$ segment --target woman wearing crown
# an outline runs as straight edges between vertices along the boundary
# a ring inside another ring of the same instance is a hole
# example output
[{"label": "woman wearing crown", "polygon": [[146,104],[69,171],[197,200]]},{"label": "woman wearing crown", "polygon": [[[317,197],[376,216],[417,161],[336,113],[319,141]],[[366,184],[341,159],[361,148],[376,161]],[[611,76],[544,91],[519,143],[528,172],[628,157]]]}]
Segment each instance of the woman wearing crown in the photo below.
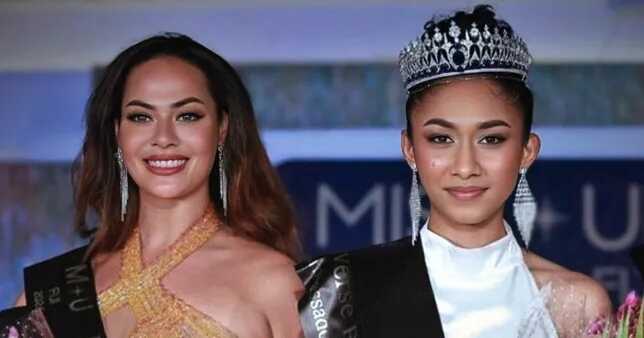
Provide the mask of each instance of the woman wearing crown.
[{"label": "woman wearing crown", "polygon": [[[406,106],[406,127],[401,136],[402,152],[412,172],[410,207],[414,231],[412,237],[353,252],[321,258],[301,265],[299,270],[308,290],[300,303],[300,316],[307,336],[324,332],[333,337],[349,334],[354,337],[579,337],[584,335],[584,325],[595,318],[610,313],[611,305],[604,289],[589,277],[570,271],[520,247],[512,231],[503,218],[504,206],[515,188],[514,212],[518,227],[527,244],[537,208],[526,180],[526,172],[539,154],[540,140],[531,130],[533,103],[532,94],[526,83],[531,58],[526,45],[505,21],[496,19],[491,6],[477,6],[472,13],[458,12],[446,18],[427,22],[422,35],[410,43],[400,54],[400,68],[408,95]],[[425,223],[421,222],[420,186],[425,189],[429,202],[429,216]]]}]

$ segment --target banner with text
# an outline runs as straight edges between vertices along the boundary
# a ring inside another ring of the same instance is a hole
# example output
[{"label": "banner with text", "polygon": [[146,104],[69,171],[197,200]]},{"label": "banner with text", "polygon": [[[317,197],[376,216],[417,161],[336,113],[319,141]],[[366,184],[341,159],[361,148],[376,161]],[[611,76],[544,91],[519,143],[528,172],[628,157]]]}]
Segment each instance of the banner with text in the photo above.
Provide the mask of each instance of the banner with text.
[{"label": "banner with text", "polygon": [[[534,252],[569,268],[592,276],[600,281],[609,291],[614,302],[621,300],[630,289],[642,290],[642,278],[631,257],[632,250],[643,243],[642,222],[643,206],[641,196],[644,192],[644,160],[552,160],[538,160],[528,174],[528,180],[537,200],[539,212],[530,247]],[[311,256],[363,247],[400,238],[411,233],[407,198],[412,175],[404,162],[395,160],[360,160],[356,161],[312,160],[291,160],[280,165],[278,169],[294,202],[301,224],[305,252]],[[506,208],[506,219],[513,224],[511,201]]]}]

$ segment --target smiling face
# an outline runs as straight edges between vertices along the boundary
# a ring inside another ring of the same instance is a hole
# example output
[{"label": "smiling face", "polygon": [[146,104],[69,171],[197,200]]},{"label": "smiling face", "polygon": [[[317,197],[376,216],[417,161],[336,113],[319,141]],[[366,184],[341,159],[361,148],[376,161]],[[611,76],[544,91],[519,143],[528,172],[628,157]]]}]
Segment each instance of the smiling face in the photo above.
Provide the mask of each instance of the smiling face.
[{"label": "smiling face", "polygon": [[126,166],[130,175],[138,187],[142,198],[149,197],[168,199],[180,199],[197,194],[207,198],[209,174],[214,164],[217,144],[224,142],[227,126],[227,118],[220,119],[222,123],[217,122],[217,105],[210,93],[206,77],[198,68],[178,58],[165,56],[152,59],[133,68],[126,80],[121,108],[121,118],[116,131],[119,145],[123,152]]},{"label": "smiling face", "polygon": [[480,79],[458,80],[429,89],[413,107],[410,116],[411,133],[405,132],[402,137],[403,152],[408,163],[417,167],[421,183],[427,192],[431,205],[430,218],[432,224],[453,225],[475,225],[502,220],[504,204],[515,187],[520,168],[529,167],[539,152],[539,138],[533,134],[524,142],[523,116],[517,105],[510,101],[499,86],[492,80],[481,78]]}]

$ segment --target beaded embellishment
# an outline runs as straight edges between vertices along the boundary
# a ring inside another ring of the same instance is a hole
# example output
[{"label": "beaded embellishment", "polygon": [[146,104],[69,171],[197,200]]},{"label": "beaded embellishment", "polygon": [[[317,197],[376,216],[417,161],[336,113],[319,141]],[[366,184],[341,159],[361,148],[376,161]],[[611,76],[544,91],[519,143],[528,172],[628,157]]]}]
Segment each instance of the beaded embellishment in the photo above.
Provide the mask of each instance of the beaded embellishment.
[{"label": "beaded embellishment", "polygon": [[163,254],[152,264],[143,267],[139,229],[135,229],[132,235],[125,245],[122,251],[122,263],[119,281],[99,295],[99,305],[102,316],[106,316],[118,309],[127,306],[134,314],[137,324],[130,337],[168,337],[172,338],[199,337],[234,338],[236,336],[207,315],[199,311],[174,295],[163,286],[161,279],[204,244],[214,235],[218,228],[218,223],[213,209],[209,208],[201,219],[183,234],[171,248]]}]

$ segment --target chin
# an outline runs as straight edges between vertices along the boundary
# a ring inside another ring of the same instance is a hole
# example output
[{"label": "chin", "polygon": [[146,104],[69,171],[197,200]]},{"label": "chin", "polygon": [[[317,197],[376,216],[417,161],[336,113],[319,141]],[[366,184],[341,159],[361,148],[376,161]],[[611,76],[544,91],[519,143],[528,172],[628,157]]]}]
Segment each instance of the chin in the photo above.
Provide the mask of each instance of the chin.
[{"label": "chin", "polygon": [[483,223],[487,221],[492,217],[493,213],[487,210],[483,210],[479,207],[480,208],[460,208],[451,210],[445,214],[456,223],[461,224],[471,225],[475,225]]},{"label": "chin", "polygon": [[156,186],[150,189],[143,189],[148,196],[161,199],[179,199],[182,197],[187,195],[187,191],[190,191],[186,187],[172,186]]}]

